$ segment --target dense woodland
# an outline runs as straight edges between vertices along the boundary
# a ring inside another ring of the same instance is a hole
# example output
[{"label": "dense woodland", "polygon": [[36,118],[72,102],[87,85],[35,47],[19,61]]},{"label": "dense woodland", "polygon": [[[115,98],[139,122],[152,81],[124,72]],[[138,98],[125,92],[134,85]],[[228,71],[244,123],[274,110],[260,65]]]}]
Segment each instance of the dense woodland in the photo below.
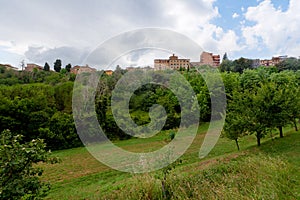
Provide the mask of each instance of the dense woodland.
[{"label": "dense woodland", "polygon": [[[300,82],[300,60],[291,58],[274,67],[252,69],[250,64],[244,58],[232,61],[225,58],[220,68],[226,92],[227,102],[227,113],[226,122],[223,133],[238,144],[238,138],[253,133],[257,138],[258,145],[260,145],[260,138],[273,134],[275,129],[283,137],[282,126],[293,125],[296,130],[300,116],[300,92],[299,88]],[[75,75],[62,68],[59,73],[47,70],[31,72],[8,70],[0,66],[0,132],[8,129],[14,134],[20,134],[24,136],[24,140],[28,141],[38,138],[44,139],[49,149],[61,149],[81,146],[82,144],[77,135],[72,114],[72,93]],[[168,89],[157,85],[147,84],[137,90],[131,98],[130,103],[130,113],[133,120],[139,125],[150,123],[149,108],[154,104],[160,104],[165,108],[168,117],[164,126],[164,130],[175,129],[180,125],[180,108],[179,103],[174,94]],[[126,71],[118,67],[110,77],[104,73],[99,81],[96,98],[96,110],[99,122],[108,137],[113,140],[126,139],[130,137],[122,132],[115,123],[111,110],[110,103],[112,91],[118,81]],[[206,122],[210,120],[210,95],[214,95],[208,89],[202,76],[209,76],[212,81],[215,72],[203,72],[193,69],[180,71],[193,88],[196,94],[200,108],[200,122]]]}]

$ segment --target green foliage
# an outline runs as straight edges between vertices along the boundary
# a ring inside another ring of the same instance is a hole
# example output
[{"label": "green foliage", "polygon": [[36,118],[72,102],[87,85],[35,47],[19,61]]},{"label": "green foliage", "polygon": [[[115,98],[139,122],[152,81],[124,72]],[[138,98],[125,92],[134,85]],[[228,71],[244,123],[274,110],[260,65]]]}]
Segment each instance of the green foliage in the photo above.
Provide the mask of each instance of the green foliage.
[{"label": "green foliage", "polygon": [[8,130],[4,130],[6,131],[1,132],[0,139],[0,164],[1,168],[0,175],[0,199],[38,199],[46,196],[51,186],[47,183],[42,182],[39,178],[44,171],[40,168],[33,165],[42,162],[49,162],[53,163],[57,162],[57,158],[50,158],[50,152],[45,150],[46,144],[40,139],[34,139],[26,143],[22,143],[22,135],[14,135]]},{"label": "green foliage", "polygon": [[[220,191],[219,195],[226,194],[230,195],[234,192],[240,196],[234,199],[247,199],[249,195],[270,195],[268,194],[277,195],[274,199],[299,199],[300,189],[298,186],[300,181],[300,136],[299,132],[292,131],[288,126],[285,130],[289,131],[286,137],[279,139],[264,138],[261,148],[255,147],[255,137],[251,136],[246,136],[240,139],[240,145],[241,149],[238,153],[233,143],[226,138],[221,137],[211,153],[203,160],[199,160],[199,148],[203,141],[204,135],[209,124],[208,123],[200,127],[198,134],[191,146],[181,158],[184,161],[169,173],[167,178],[169,186],[175,186],[170,188],[174,199],[190,199],[184,197],[186,189],[192,193],[193,188],[195,192],[201,190],[200,195],[205,194],[210,195],[205,199],[222,199],[215,192]],[[158,171],[144,175],[123,173],[106,167],[92,157],[84,147],[58,151],[53,153],[62,159],[62,163],[52,166],[45,166],[45,175],[44,179],[51,181],[53,190],[52,189],[47,199],[163,199],[161,180],[162,174]],[[149,152],[160,148],[166,145],[165,140],[168,135],[169,131],[165,131],[153,137],[145,139],[141,139],[133,138],[128,140],[114,141],[114,144],[131,152]],[[211,182],[205,189],[201,187],[210,182],[211,179],[200,179],[204,182],[195,182],[202,172],[219,166],[219,170],[211,170],[212,176],[222,178],[225,182]],[[235,168],[230,167],[233,173],[226,173],[227,170],[220,170],[227,167],[232,161]],[[243,162],[239,162],[244,155],[253,157],[255,159],[243,159]],[[261,189],[254,194],[253,189],[255,185]],[[246,180],[240,180],[236,178],[241,177]],[[199,199],[196,195],[193,199]],[[238,186],[240,182],[242,187]],[[274,171],[275,164],[277,166]],[[181,183],[180,187],[176,187]]]},{"label": "green foliage", "polygon": [[249,59],[247,59],[242,57],[236,60],[232,61],[227,59],[227,54],[225,54],[223,58],[222,62],[219,67],[219,68],[221,72],[229,71],[241,73],[246,69],[253,69],[253,61]]},{"label": "green foliage", "polygon": [[55,87],[49,85],[43,84],[15,85],[16,86],[2,87],[0,90],[0,131],[7,129],[11,129],[13,133],[24,135],[24,140],[29,141],[35,138],[43,138],[51,149],[57,149],[75,147],[81,145],[77,136],[72,115],[71,103],[73,83],[71,82],[67,82]]},{"label": "green foliage", "polygon": [[[257,155],[247,155],[228,161],[218,162],[213,166],[207,169],[201,170],[195,168],[195,172],[181,173],[174,171],[168,175],[167,182],[170,191],[170,195],[166,197],[162,195],[163,192],[158,182],[152,176],[148,174],[135,177],[129,187],[124,187],[104,197],[110,199],[193,199],[231,199],[235,200],[246,199],[297,199],[297,195],[294,191],[296,184],[292,177],[292,166],[281,158],[275,158],[261,153]],[[146,184],[140,184],[141,182]]]},{"label": "green foliage", "polygon": [[221,72],[229,71],[227,72],[232,71],[233,71],[234,66],[232,61],[230,60],[223,60],[219,67]]},{"label": "green foliage", "polygon": [[172,140],[174,139],[176,134],[175,133],[174,131],[170,131],[169,135],[169,139]]},{"label": "green foliage", "polygon": [[60,74],[64,74],[63,75],[67,73],[68,71],[65,69],[61,69],[60,72]]},{"label": "green foliage", "polygon": [[252,61],[248,59],[244,58],[240,58],[234,61],[233,62],[233,67],[234,65],[233,71],[236,72],[242,73],[245,69],[252,69]]},{"label": "green foliage", "polygon": [[[0,71],[0,131],[10,129],[13,133],[24,135],[24,140],[29,141],[34,138],[41,137],[54,149],[80,146],[72,117],[72,97],[73,85],[76,75],[67,73],[67,69],[62,69],[59,73],[48,71],[40,71],[32,72],[8,70],[2,67]],[[276,68],[265,68],[249,69],[251,64],[249,60],[241,58],[235,61],[224,59],[220,67],[220,71],[231,71],[221,73],[225,88],[228,106],[224,134],[231,139],[236,141],[244,135],[255,134],[261,138],[275,129],[281,130],[285,126],[291,124],[297,129],[298,121],[300,114],[300,93],[299,89],[300,81],[300,71],[292,71],[284,70],[279,73]],[[153,105],[158,104],[164,107],[167,117],[163,130],[175,129],[181,124],[181,109],[177,98],[169,89],[160,85],[146,84],[134,92],[129,103],[129,110],[131,117],[137,125],[147,125],[150,121],[149,110]],[[126,71],[118,67],[112,76],[103,75],[100,80],[96,91],[95,106],[99,123],[109,138],[114,140],[131,138],[117,126],[111,111],[111,96],[117,82]],[[221,86],[216,80],[215,75],[208,67],[203,67],[199,70],[194,69],[188,70],[179,71],[191,85],[195,93],[200,109],[200,122],[208,122],[211,118],[218,119],[220,113],[211,114],[211,97],[218,97]],[[179,80],[173,80],[168,83],[178,89]],[[159,72],[153,72],[157,79],[163,78]],[[214,91],[208,91],[207,83],[213,87]],[[202,76],[206,76],[207,84]],[[286,62],[296,62],[294,59]],[[58,126],[63,131],[59,132]],[[190,102],[181,102],[185,104]]]},{"label": "green foliage", "polygon": [[80,140],[76,132],[75,124],[74,123],[73,117],[72,115],[60,112],[57,112],[51,117],[50,122],[50,128],[46,130],[48,135],[46,135],[47,141],[49,146],[53,149],[62,149],[81,146],[82,145]]},{"label": "green foliage", "polygon": [[299,117],[299,87],[295,73],[286,71],[279,73],[273,71],[265,68],[259,68],[255,70],[245,70],[243,74],[239,76],[240,87],[236,87],[230,99],[228,99],[228,113],[224,130],[225,135],[229,138],[237,142],[237,138],[245,134],[256,134],[257,140],[257,144],[260,145],[260,139],[268,133],[272,133],[272,130],[278,128],[280,133],[280,137],[283,137],[283,133],[282,128],[292,122],[297,130],[296,118]]},{"label": "green foliage", "polygon": [[279,71],[290,70],[291,70],[295,71],[300,70],[300,60],[296,58],[287,58],[287,59],[283,61],[276,65],[276,67],[277,67]]}]

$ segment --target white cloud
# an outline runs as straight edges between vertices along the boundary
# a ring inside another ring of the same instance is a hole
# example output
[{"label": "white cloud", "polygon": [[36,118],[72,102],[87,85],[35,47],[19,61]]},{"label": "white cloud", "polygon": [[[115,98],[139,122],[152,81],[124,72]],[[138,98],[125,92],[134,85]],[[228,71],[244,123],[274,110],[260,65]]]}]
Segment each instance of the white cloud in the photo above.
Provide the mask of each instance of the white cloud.
[{"label": "white cloud", "polygon": [[243,34],[249,49],[257,48],[261,46],[266,46],[270,52],[275,55],[283,54],[287,54],[293,56],[298,56],[300,53],[300,41],[299,37],[300,33],[300,14],[299,10],[300,6],[300,1],[296,0],[290,0],[290,2],[288,10],[284,12],[280,9],[276,9],[270,0],[263,0],[258,6],[254,7],[249,7],[245,15],[246,20],[250,21],[255,22],[255,25],[249,26],[244,26],[242,29]]},{"label": "white cloud", "polygon": [[239,14],[235,13],[232,15],[232,19],[233,17],[234,19],[239,17]]},{"label": "white cloud", "polygon": [[104,1],[87,1],[73,0],[61,1],[57,0],[47,1],[32,0],[33,3],[22,2],[15,0],[1,2],[0,15],[1,20],[0,23],[0,46],[4,46],[7,51],[25,55],[29,61],[44,63],[43,58],[50,61],[56,59],[60,54],[67,60],[73,60],[73,63],[77,62],[81,55],[85,55],[87,48],[92,49],[107,39],[116,34],[133,29],[147,27],[160,27],[175,30],[188,36],[197,42],[206,50],[221,54],[230,49],[234,51],[239,49],[237,43],[238,37],[232,30],[225,31],[220,27],[212,24],[211,20],[220,16],[218,9],[213,4],[216,0],[183,1],[179,0],[170,0],[162,1],[158,0],[148,1],[126,1],[120,0]]},{"label": "white cloud", "polygon": [[[240,45],[237,44],[238,39],[239,39],[235,32],[231,30],[225,31],[222,27],[214,25],[211,20],[215,18],[221,17],[219,13],[218,8],[213,6],[213,1],[205,1],[206,3],[205,5],[198,3],[198,6],[193,3],[188,3],[185,1],[175,1],[167,1],[165,8],[169,10],[168,14],[172,16],[173,21],[176,25],[172,27],[180,32],[185,34],[194,40],[199,43],[204,50],[209,51],[220,54],[222,54],[225,52],[233,52],[237,51],[241,49]],[[202,10],[201,12],[200,7]]]}]

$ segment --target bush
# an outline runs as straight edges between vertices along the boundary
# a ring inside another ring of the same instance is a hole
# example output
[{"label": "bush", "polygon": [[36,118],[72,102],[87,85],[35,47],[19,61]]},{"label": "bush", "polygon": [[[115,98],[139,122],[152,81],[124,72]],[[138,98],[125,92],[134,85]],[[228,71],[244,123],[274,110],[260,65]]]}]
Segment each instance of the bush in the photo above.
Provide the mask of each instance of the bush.
[{"label": "bush", "polygon": [[45,148],[46,146],[43,140],[39,139],[33,140],[27,143],[22,144],[22,135],[18,135],[14,136],[9,130],[6,130],[1,133],[0,138],[0,164],[1,168],[0,175],[0,199],[38,199],[43,197],[47,195],[47,190],[48,192],[50,188],[50,184],[40,181],[38,177],[42,175],[43,171],[41,168],[35,167],[32,165],[41,162],[57,162],[57,159],[53,158],[49,158],[50,152],[46,151]]}]

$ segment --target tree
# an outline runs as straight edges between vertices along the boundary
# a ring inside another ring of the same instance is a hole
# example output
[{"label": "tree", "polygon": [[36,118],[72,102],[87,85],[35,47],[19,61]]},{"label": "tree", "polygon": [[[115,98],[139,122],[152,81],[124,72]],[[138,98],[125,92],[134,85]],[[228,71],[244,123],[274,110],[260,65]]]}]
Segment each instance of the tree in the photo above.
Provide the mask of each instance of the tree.
[{"label": "tree", "polygon": [[70,71],[72,67],[73,66],[69,63],[70,64],[67,64],[65,68],[67,71],[67,72],[71,72]]},{"label": "tree", "polygon": [[229,59],[228,58],[227,53],[226,52],[223,56],[222,62]]},{"label": "tree", "polygon": [[241,114],[240,112],[232,111],[228,113],[228,114],[226,117],[224,127],[222,131],[223,135],[224,135],[228,138],[235,141],[238,151],[240,149],[238,141],[239,138],[244,136],[246,133],[246,126],[243,116],[239,115]]},{"label": "tree", "polygon": [[291,71],[283,71],[281,72],[272,74],[271,79],[271,81],[275,83],[276,85],[276,89],[275,87],[277,94],[275,100],[277,99],[277,102],[279,102],[279,106],[281,110],[281,112],[276,112],[278,113],[274,114],[280,117],[277,117],[277,121],[281,122],[278,127],[280,132],[280,136],[283,137],[282,128],[285,124],[292,123],[294,126],[296,131],[298,130],[296,120],[300,115],[300,93],[299,86],[297,80],[296,73],[295,73]]},{"label": "tree", "polygon": [[24,59],[23,59],[20,64],[22,71],[25,69],[25,63]]},{"label": "tree", "polygon": [[56,72],[60,72],[62,64],[60,59],[57,59],[54,63],[54,69]]},{"label": "tree", "polygon": [[48,63],[46,62],[44,66],[44,71],[50,71],[50,67]]},{"label": "tree", "polygon": [[237,110],[243,118],[242,119],[242,120],[244,124],[245,132],[256,135],[257,143],[258,146],[262,145],[261,144],[261,139],[265,136],[269,129],[268,123],[267,123],[269,118],[271,117],[267,111],[266,106],[271,102],[265,102],[264,99],[264,94],[265,90],[256,91],[254,90],[245,90],[245,91],[234,94],[234,99],[233,97],[234,105]]},{"label": "tree", "polygon": [[0,164],[1,168],[0,175],[0,199],[37,199],[43,197],[47,195],[47,191],[50,189],[50,185],[41,181],[38,177],[42,175],[43,171],[42,169],[32,165],[42,162],[47,162],[54,163],[58,161],[57,158],[50,158],[50,152],[44,150],[46,146],[42,139],[38,139],[25,143],[21,143],[22,139],[22,135],[14,135],[8,130],[4,130],[0,135]]},{"label": "tree", "polygon": [[290,57],[292,58],[287,58],[287,59],[277,64],[276,67],[277,67],[279,71],[287,70],[291,70],[295,71],[300,70],[300,60],[296,58]]},{"label": "tree", "polygon": [[234,65],[233,71],[236,72],[242,73],[245,69],[252,69],[252,61],[248,59],[242,57],[238,59],[233,61],[233,65]]},{"label": "tree", "polygon": [[232,61],[228,60],[223,60],[220,66],[219,67],[220,71],[222,72],[229,71],[227,72],[232,71],[233,71],[234,67],[234,65]]}]

